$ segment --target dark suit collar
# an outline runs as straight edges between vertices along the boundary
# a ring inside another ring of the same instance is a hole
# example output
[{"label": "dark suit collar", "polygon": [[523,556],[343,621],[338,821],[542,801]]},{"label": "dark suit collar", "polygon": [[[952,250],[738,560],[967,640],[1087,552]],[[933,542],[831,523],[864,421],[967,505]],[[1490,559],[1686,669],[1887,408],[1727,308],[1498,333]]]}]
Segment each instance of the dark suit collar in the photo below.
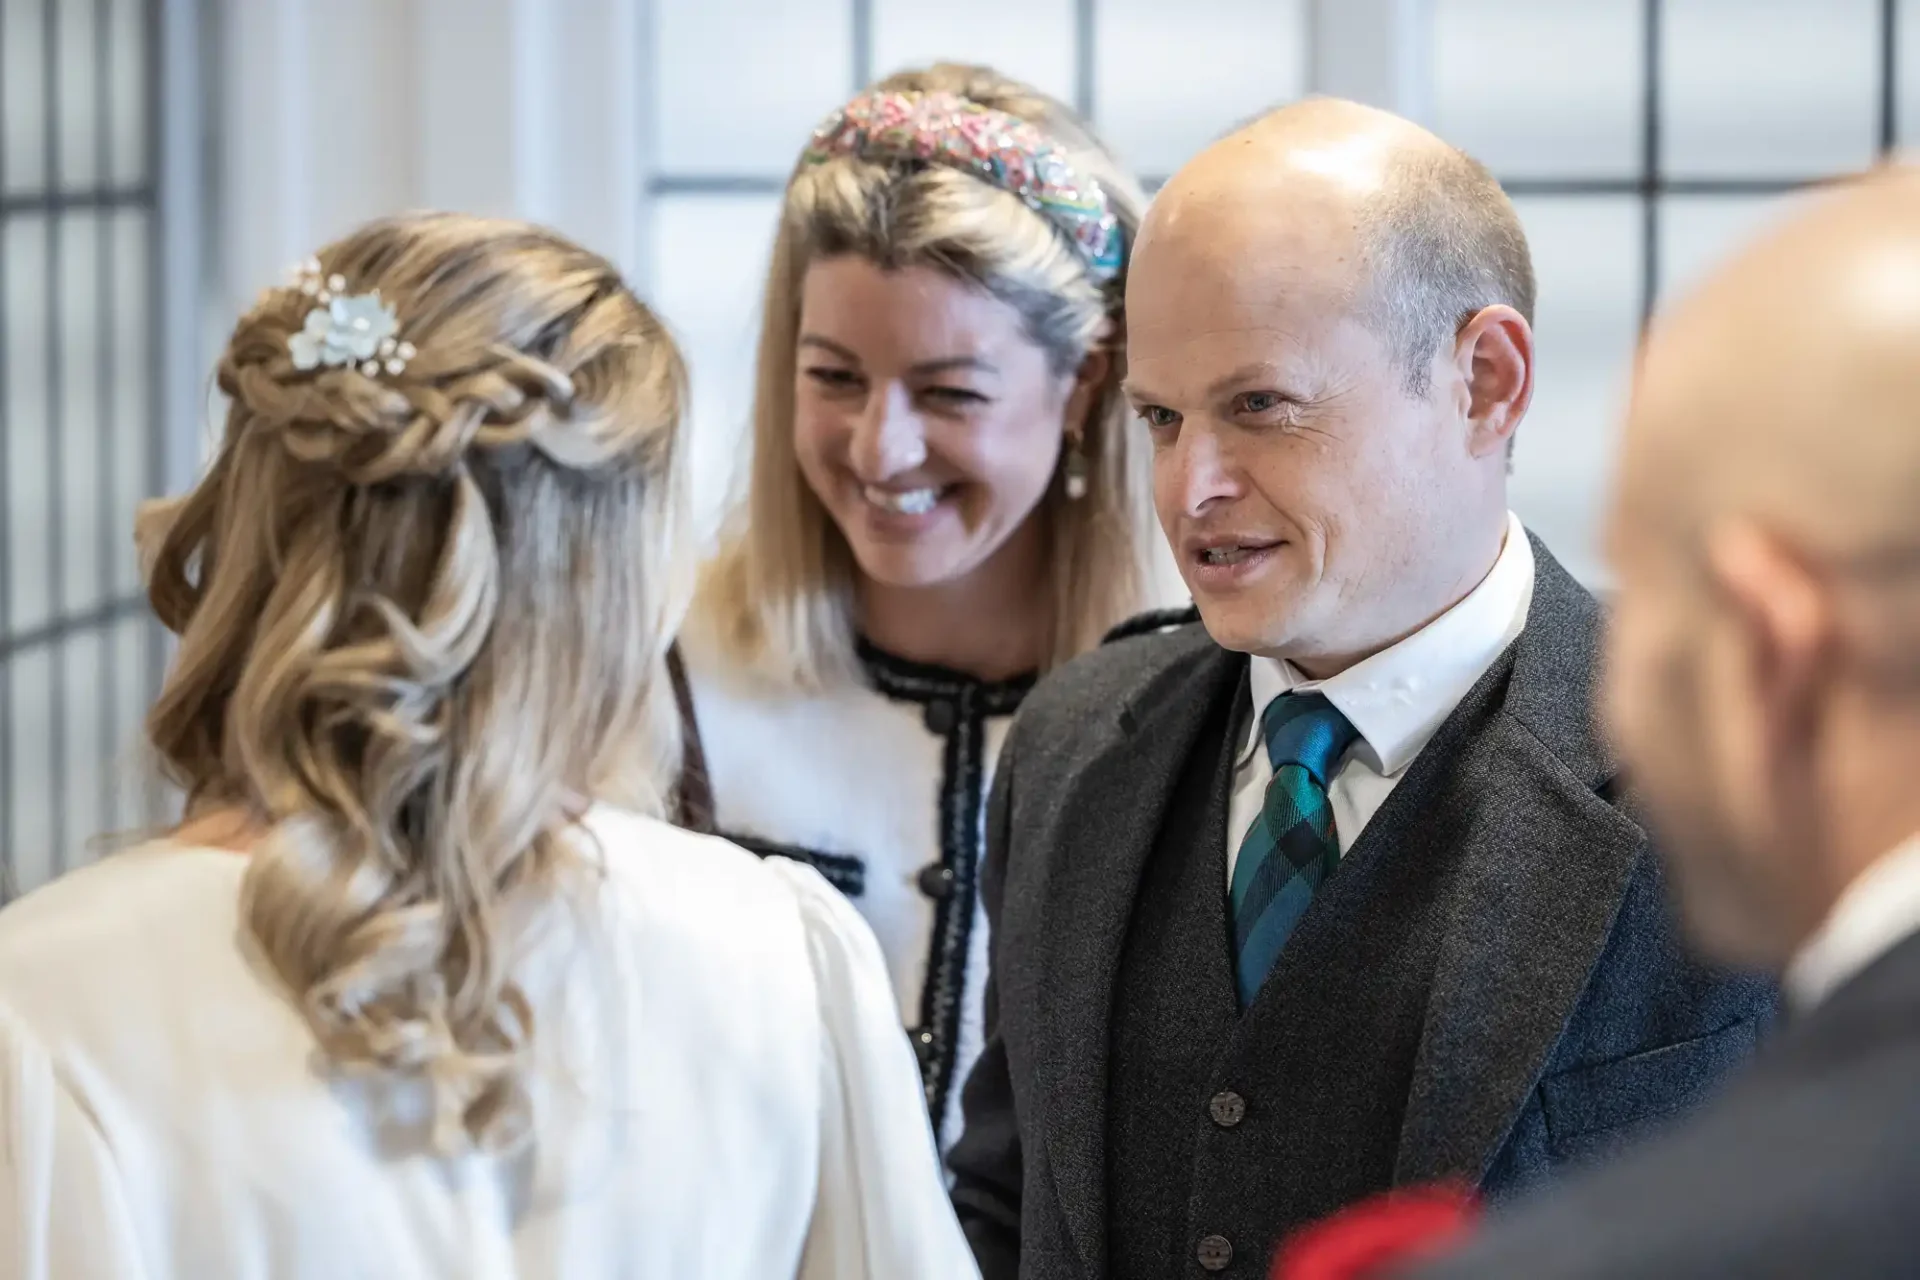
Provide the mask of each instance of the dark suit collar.
[{"label": "dark suit collar", "polygon": [[1174,649],[1159,672],[1132,698],[1116,704],[1114,716],[1095,721],[1101,729],[1063,807],[1076,821],[1069,849],[1054,853],[1047,901],[1068,918],[1046,921],[1048,955],[1036,1033],[1039,1082],[1056,1120],[1044,1132],[1064,1214],[1091,1275],[1106,1274],[1106,1116],[1112,991],[1139,884],[1185,761],[1199,748],[1201,735],[1243,688],[1246,656],[1222,650],[1196,624],[1170,637]]},{"label": "dark suit collar", "polygon": [[1171,729],[1183,728],[1197,736],[1201,721],[1195,717],[1206,709],[1195,705],[1195,693],[1205,695],[1239,678],[1246,668],[1247,655],[1219,647],[1198,622],[1168,634],[1169,650],[1161,669],[1132,696],[1114,704],[1114,727],[1120,737],[1153,736]]},{"label": "dark suit collar", "polygon": [[1448,764],[1443,774],[1405,780],[1408,803],[1438,807],[1473,803],[1481,815],[1435,888],[1446,930],[1440,942],[1428,1006],[1428,1030],[1420,1049],[1403,1132],[1396,1180],[1409,1184],[1464,1171],[1484,1174],[1532,1092],[1611,937],[1613,922],[1647,844],[1645,833],[1604,795],[1615,774],[1614,758],[1597,736],[1592,713],[1601,624],[1600,608],[1536,540],[1536,585],[1526,629],[1466,700],[1415,769]]},{"label": "dark suit collar", "polygon": [[1603,615],[1597,600],[1571,577],[1538,539],[1530,534],[1535,558],[1535,584],[1526,627],[1512,648],[1513,670],[1502,705],[1507,713],[1588,787],[1598,788],[1613,779],[1618,769],[1617,759],[1593,724]]}]

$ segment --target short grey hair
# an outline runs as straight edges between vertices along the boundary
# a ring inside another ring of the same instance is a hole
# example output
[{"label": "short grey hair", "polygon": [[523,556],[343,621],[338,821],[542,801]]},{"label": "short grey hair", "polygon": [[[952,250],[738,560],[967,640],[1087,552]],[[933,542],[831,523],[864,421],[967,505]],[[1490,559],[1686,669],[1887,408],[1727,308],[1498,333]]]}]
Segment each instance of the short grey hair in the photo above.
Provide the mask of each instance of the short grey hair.
[{"label": "short grey hair", "polygon": [[1405,373],[1407,393],[1420,397],[1429,391],[1432,359],[1470,317],[1487,306],[1505,304],[1533,323],[1535,282],[1528,244],[1515,208],[1495,178],[1483,165],[1453,148],[1411,151],[1395,158],[1384,189],[1360,207],[1360,244],[1370,272],[1362,287],[1360,315],[1378,332]]}]

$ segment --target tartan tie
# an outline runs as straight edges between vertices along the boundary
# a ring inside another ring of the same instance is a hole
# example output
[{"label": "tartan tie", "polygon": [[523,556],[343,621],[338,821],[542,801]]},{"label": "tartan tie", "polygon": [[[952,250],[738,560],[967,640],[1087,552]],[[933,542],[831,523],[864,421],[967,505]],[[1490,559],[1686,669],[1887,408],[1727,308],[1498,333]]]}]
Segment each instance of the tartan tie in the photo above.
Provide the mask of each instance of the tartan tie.
[{"label": "tartan tie", "polygon": [[1249,1006],[1319,886],[1338,862],[1339,852],[1327,791],[1332,771],[1359,733],[1321,694],[1283,694],[1269,703],[1261,715],[1261,731],[1275,772],[1263,796],[1262,810],[1240,844],[1230,888],[1237,986],[1241,1008]]}]

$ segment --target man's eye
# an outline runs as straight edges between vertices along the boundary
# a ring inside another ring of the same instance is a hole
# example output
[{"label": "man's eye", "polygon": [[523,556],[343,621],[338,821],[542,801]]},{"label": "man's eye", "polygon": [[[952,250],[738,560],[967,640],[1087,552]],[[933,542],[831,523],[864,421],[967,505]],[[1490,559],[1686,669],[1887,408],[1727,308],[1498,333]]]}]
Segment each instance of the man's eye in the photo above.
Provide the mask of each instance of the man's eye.
[{"label": "man's eye", "polygon": [[1149,428],[1157,430],[1169,428],[1178,424],[1179,416],[1175,411],[1159,406],[1147,405],[1140,408],[1137,413]]},{"label": "man's eye", "polygon": [[821,366],[807,368],[806,374],[812,380],[828,388],[841,389],[857,386],[860,380],[858,375],[850,370]]},{"label": "man's eye", "polygon": [[1256,416],[1269,413],[1282,406],[1285,402],[1282,396],[1272,392],[1257,391],[1242,394],[1238,399],[1240,412]]}]

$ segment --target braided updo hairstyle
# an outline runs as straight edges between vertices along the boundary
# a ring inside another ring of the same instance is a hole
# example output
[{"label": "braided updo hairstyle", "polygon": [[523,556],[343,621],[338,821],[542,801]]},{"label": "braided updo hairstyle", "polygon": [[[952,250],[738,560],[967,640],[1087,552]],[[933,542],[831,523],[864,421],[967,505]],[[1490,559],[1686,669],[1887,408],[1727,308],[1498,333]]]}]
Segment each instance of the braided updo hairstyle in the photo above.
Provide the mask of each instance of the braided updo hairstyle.
[{"label": "braided updo hairstyle", "polygon": [[[211,470],[193,491],[146,514],[152,607],[180,644],[147,732],[193,810],[240,805],[265,830],[247,870],[243,918],[337,1069],[424,1081],[433,1099],[434,1149],[512,1149],[526,1136],[533,1012],[512,978],[513,966],[586,860],[566,832],[593,796],[659,812],[678,761],[661,663],[684,593],[666,568],[680,517],[678,424],[685,395],[685,366],[670,337],[606,261],[546,231],[520,223],[426,213],[377,221],[320,251],[321,271],[391,306],[414,353],[402,371],[295,367],[288,343],[317,303],[295,288],[272,290],[238,323],[217,370],[231,407]],[[652,757],[635,766],[634,742],[649,743]]]}]

